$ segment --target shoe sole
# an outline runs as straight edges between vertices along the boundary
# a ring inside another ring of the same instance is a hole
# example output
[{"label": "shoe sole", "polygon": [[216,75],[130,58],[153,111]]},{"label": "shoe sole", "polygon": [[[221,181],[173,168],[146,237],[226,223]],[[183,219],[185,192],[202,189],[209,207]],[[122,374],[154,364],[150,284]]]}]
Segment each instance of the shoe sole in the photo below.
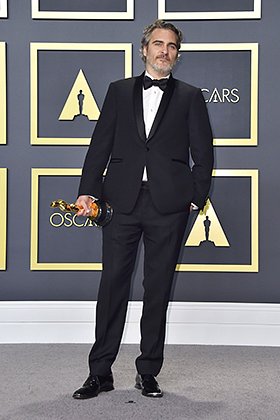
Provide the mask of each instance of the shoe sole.
[{"label": "shoe sole", "polygon": [[94,394],[89,396],[90,395],[84,395],[78,394],[74,395],[73,393],[72,397],[75,399],[77,399],[81,400],[93,398],[97,397],[101,392],[108,392],[114,390],[114,386],[111,384],[107,384],[109,385],[105,385],[101,386],[99,391]]},{"label": "shoe sole", "polygon": [[153,398],[161,398],[163,397],[163,393],[145,393],[143,389],[142,391],[142,395],[146,397]]},{"label": "shoe sole", "polygon": [[163,397],[163,393],[162,392],[160,393],[146,393],[144,389],[140,383],[136,383],[135,386],[136,389],[141,390],[142,390],[142,395],[146,397],[155,398],[159,398]]},{"label": "shoe sole", "polygon": [[100,390],[99,393],[102,392],[108,392],[114,390],[114,388],[113,384],[108,384],[106,385],[100,386]]}]

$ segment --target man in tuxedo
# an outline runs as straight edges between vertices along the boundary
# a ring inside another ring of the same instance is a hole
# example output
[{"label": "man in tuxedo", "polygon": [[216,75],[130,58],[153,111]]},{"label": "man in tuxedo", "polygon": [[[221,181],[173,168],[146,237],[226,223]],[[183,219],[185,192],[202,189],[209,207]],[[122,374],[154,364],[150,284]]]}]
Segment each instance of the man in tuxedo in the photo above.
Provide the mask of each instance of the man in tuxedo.
[{"label": "man in tuxedo", "polygon": [[[144,396],[160,398],[163,394],[156,378],[162,366],[167,310],[174,273],[190,210],[203,208],[210,188],[213,158],[212,134],[205,102],[200,89],[173,78],[171,71],[177,60],[183,34],[173,24],[158,20],[144,30],[141,46],[142,55],[146,71],[140,76],[111,83],[84,163],[77,204],[83,208],[78,214],[85,216],[89,215],[91,202],[97,198],[109,202],[115,210],[111,222],[103,228],[103,269],[98,296],[96,319],[96,339],[89,356],[90,374],[83,386],[74,392],[73,398],[84,399],[95,397],[102,391],[114,390],[111,367],[118,353],[125,321],[131,278],[135,263],[139,241],[143,236],[144,250],[144,290],[141,332],[140,354],[136,361],[137,374],[135,387],[141,390]],[[190,167],[190,154],[193,162]],[[103,178],[105,167],[107,175]]]}]

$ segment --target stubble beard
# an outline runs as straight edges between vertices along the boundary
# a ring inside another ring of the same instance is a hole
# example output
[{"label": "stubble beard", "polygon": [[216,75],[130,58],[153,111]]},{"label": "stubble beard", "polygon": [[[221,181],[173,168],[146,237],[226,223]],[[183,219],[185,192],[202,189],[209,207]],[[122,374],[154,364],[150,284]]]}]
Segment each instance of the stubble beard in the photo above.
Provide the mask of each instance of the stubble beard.
[{"label": "stubble beard", "polygon": [[176,63],[166,62],[165,64],[159,65],[155,62],[150,62],[150,60],[148,60],[147,59],[146,64],[149,64],[152,69],[159,74],[159,75],[164,76],[168,75],[172,70],[175,64]]},{"label": "stubble beard", "polygon": [[169,64],[163,67],[161,66],[156,65],[158,64],[153,64],[152,67],[156,72],[163,76],[167,75],[172,71],[173,65]]}]

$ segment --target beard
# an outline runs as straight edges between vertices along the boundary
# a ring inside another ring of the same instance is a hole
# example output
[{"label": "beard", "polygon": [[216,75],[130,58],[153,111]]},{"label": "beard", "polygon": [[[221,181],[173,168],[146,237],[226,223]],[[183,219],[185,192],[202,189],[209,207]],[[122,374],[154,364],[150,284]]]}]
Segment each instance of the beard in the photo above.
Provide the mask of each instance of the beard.
[{"label": "beard", "polygon": [[[160,63],[162,64],[157,64],[156,61],[151,62],[151,61],[147,59],[147,63],[158,73],[164,76],[170,73],[172,70],[175,64],[175,62],[171,62],[167,61]],[[157,57],[160,58],[162,57]]]}]

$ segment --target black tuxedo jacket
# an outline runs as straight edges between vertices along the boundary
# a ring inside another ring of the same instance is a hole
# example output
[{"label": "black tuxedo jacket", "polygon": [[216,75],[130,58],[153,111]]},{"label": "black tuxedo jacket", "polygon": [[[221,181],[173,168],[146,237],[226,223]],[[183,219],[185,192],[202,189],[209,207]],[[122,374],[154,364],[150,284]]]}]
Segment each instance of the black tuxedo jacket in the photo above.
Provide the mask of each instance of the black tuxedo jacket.
[{"label": "black tuxedo jacket", "polygon": [[[205,102],[201,90],[176,79],[171,76],[169,80],[148,138],[146,138],[143,116],[142,91],[143,75],[114,82],[110,84],[99,119],[96,125],[83,169],[79,191],[79,195],[90,195],[107,200],[116,210],[126,213],[132,211],[137,199],[141,185],[143,170],[146,165],[152,200],[158,211],[164,214],[187,210],[190,203],[195,203],[200,209],[204,206],[210,186],[213,163],[213,157],[212,134]],[[193,162],[192,168],[189,164],[189,151]],[[106,168],[106,176],[102,176]]]}]

